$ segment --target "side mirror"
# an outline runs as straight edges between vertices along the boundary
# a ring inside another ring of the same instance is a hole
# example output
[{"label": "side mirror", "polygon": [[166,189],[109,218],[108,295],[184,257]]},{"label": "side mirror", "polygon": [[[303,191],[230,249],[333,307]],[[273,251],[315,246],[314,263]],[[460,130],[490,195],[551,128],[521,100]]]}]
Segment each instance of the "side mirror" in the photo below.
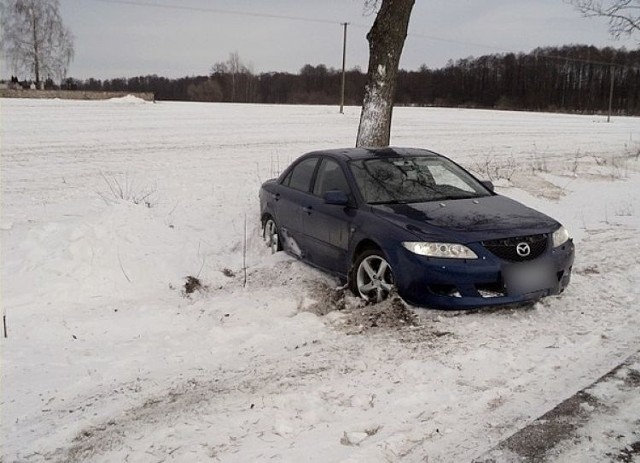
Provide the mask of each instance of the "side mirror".
[{"label": "side mirror", "polygon": [[323,198],[325,203],[331,205],[344,206],[348,205],[349,201],[349,197],[345,192],[338,190],[332,190],[324,193]]},{"label": "side mirror", "polygon": [[481,184],[490,191],[493,192],[495,188],[493,183],[489,180],[485,180],[481,181]]}]

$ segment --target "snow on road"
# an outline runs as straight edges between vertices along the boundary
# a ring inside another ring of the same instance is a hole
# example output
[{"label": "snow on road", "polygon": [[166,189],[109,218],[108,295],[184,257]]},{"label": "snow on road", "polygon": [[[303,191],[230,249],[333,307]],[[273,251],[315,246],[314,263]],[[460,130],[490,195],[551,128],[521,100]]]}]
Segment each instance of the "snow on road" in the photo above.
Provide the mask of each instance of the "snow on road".
[{"label": "snow on road", "polygon": [[[2,340],[2,461],[410,461],[471,461],[588,385],[640,349],[640,120],[616,117],[609,125],[601,117],[422,108],[396,108],[392,138],[395,145],[429,147],[496,181],[499,191],[555,216],[571,230],[578,246],[573,281],[565,294],[541,301],[532,307],[450,313],[419,308],[419,326],[367,323],[366,309],[347,298],[347,310],[327,313],[336,281],[283,254],[270,255],[259,237],[257,190],[261,182],[278,174],[289,162],[308,150],[353,146],[360,110],[348,107],[344,116],[331,107],[236,105],[177,103],[35,101],[0,99],[2,142],[2,309],[8,323],[8,338]],[[617,425],[616,452],[640,439],[633,428]],[[197,276],[205,287],[187,296],[184,291],[186,276]],[[243,259],[246,225],[247,282],[244,286]],[[626,413],[640,418],[637,400]],[[581,455],[579,447],[570,449],[572,458]]]}]

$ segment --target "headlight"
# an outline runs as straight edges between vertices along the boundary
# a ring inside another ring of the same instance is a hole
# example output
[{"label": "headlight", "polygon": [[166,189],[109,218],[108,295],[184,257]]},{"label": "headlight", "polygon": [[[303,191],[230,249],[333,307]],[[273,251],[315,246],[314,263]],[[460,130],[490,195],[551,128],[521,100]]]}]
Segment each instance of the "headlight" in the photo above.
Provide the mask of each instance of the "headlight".
[{"label": "headlight", "polygon": [[462,244],[452,243],[426,242],[402,242],[403,246],[410,251],[416,254],[432,257],[443,258],[468,259],[477,259],[478,257],[472,250]]},{"label": "headlight", "polygon": [[560,228],[553,233],[552,237],[553,247],[558,247],[565,243],[571,238],[569,233],[565,227],[561,226]]}]

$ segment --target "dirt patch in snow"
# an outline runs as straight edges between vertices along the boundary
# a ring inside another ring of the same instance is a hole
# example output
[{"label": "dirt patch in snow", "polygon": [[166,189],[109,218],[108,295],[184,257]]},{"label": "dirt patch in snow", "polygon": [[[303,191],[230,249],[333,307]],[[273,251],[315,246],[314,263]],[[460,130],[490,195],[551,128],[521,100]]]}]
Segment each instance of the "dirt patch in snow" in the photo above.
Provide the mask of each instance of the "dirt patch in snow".
[{"label": "dirt patch in snow", "polygon": [[637,456],[640,456],[640,441],[637,441],[620,450],[620,452],[616,455],[607,454],[607,456],[616,458],[612,461],[617,461],[625,463],[632,463],[635,461]]},{"label": "dirt patch in snow", "polygon": [[349,297],[349,291],[345,288],[332,286],[325,282],[315,282],[307,281],[308,286],[307,291],[308,300],[302,300],[298,309],[313,313],[319,316],[324,316],[332,312],[345,310],[349,306],[360,302],[355,298]]},{"label": "dirt patch in snow", "polygon": [[185,295],[188,295],[193,293],[197,290],[202,290],[203,286],[199,278],[192,276],[187,276],[185,279],[186,281],[184,285],[184,290]]},{"label": "dirt patch in snow", "polygon": [[405,304],[399,296],[394,295],[384,301],[376,304],[370,304],[345,310],[345,316],[343,320],[343,325],[349,333],[362,333],[370,330],[381,329],[389,329],[400,330],[406,327],[414,327],[419,326],[419,320],[417,315],[414,310]]},{"label": "dirt patch in snow", "polygon": [[452,332],[435,329],[433,320],[420,317],[416,311],[396,294],[382,302],[374,304],[367,304],[344,287],[335,287],[323,282],[306,282],[310,285],[307,291],[309,299],[302,300],[299,310],[309,311],[324,318],[326,322],[349,335],[373,334],[378,335],[390,335],[401,342],[412,343],[430,342],[440,337],[453,336]]},{"label": "dirt patch in snow", "polygon": [[[300,309],[314,313],[320,316],[333,315],[329,318],[338,326],[345,329],[351,334],[360,333],[374,329],[397,329],[409,326],[419,326],[418,315],[395,294],[382,302],[374,304],[367,304],[361,299],[352,295],[350,291],[344,287],[333,288],[325,282],[317,282],[309,287],[308,292],[310,300],[302,301]],[[341,313],[337,317],[332,313],[337,311]]]}]

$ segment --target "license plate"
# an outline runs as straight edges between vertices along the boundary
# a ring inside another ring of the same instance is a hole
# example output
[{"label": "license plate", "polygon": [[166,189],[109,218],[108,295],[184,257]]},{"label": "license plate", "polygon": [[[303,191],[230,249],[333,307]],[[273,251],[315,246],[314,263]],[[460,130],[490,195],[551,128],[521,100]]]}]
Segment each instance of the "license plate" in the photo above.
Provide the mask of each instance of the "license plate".
[{"label": "license plate", "polygon": [[530,262],[508,266],[503,271],[503,276],[508,295],[520,295],[550,289],[554,287],[557,283],[555,272],[550,262],[546,261]]}]

